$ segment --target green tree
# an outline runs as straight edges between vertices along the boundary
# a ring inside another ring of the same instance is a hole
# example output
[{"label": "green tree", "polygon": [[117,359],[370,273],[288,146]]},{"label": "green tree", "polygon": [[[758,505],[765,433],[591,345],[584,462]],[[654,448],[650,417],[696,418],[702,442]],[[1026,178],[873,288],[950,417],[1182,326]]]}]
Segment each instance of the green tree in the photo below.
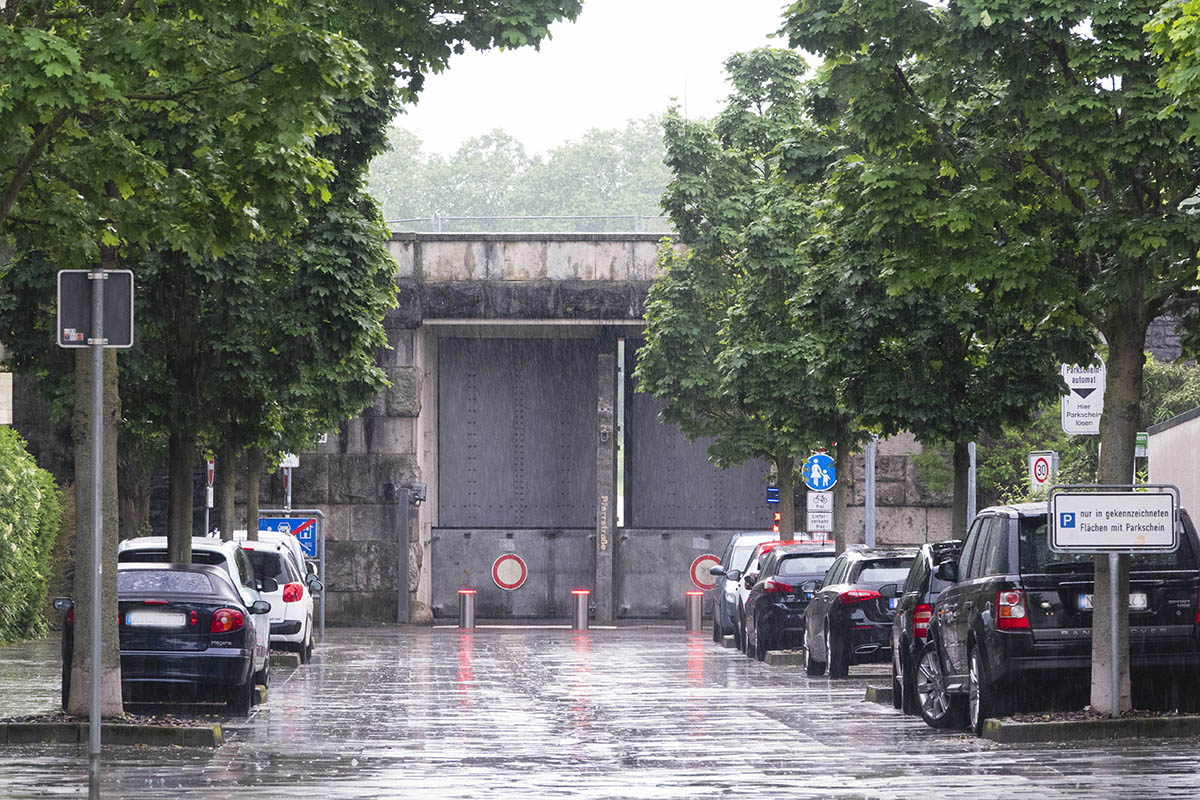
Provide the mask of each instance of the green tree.
[{"label": "green tree", "polygon": [[[889,280],[893,287],[961,285],[991,278],[998,296],[1023,306],[1022,298],[1037,294],[1058,300],[1105,338],[1110,352],[1098,478],[1105,483],[1128,482],[1143,379],[1143,344],[1149,322],[1195,282],[1200,231],[1184,204],[1195,196],[1200,174],[1200,151],[1186,137],[1197,96],[1172,97],[1159,86],[1163,62],[1144,31],[1158,3],[979,3],[940,5],[867,2],[848,7],[829,0],[801,0],[790,7],[785,25],[792,44],[823,55],[825,94],[862,146],[842,159],[834,181],[845,190],[842,205],[859,207],[873,219],[876,236],[890,247]],[[1128,708],[1128,656],[1122,658],[1122,686],[1110,687],[1106,669],[1093,669],[1092,706],[1106,708],[1115,693]],[[1096,614],[1103,618],[1110,606],[1106,560],[1097,560]],[[1094,665],[1106,664],[1108,633],[1098,628],[1093,635]],[[929,260],[925,246],[932,240],[961,257]],[[1126,573],[1115,601],[1122,607],[1128,601]]]}]

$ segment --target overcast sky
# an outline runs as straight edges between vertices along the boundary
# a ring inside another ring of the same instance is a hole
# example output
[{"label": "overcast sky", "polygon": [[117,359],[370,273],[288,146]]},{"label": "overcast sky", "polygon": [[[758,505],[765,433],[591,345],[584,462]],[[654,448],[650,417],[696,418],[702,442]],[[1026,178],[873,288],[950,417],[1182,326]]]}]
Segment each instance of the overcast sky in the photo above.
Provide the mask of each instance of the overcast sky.
[{"label": "overcast sky", "polygon": [[691,117],[715,115],[728,93],[721,64],[732,53],[766,45],[785,46],[785,41],[767,39],[780,25],[785,0],[586,0],[577,22],[553,25],[551,39],[537,52],[528,47],[513,51],[469,52],[451,59],[448,71],[428,78],[419,103],[395,121],[419,135],[427,151],[450,154],[465,140],[499,127],[521,140],[530,152],[543,152],[592,128],[623,127],[626,120],[666,111],[674,99]]}]

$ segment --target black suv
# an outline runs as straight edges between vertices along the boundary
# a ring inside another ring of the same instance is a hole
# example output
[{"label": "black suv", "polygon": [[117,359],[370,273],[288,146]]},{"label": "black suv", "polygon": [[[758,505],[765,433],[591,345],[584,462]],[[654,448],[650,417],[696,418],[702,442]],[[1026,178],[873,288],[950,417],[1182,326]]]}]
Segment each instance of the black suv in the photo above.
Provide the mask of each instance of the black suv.
[{"label": "black suv", "polygon": [[920,652],[925,645],[934,601],[950,583],[939,578],[935,573],[938,566],[947,561],[957,561],[963,549],[963,540],[950,540],[925,544],[920,547],[904,583],[885,585],[879,589],[884,598],[899,598],[892,628],[892,671],[893,705],[907,714],[916,714],[915,674]]},{"label": "black suv", "polygon": [[916,551],[911,548],[891,548],[871,549],[855,547],[838,556],[820,583],[809,581],[801,585],[801,591],[814,593],[806,610],[804,638],[806,673],[812,677],[827,673],[833,678],[846,677],[850,665],[890,661],[891,626],[897,599],[881,597],[879,587],[903,580],[907,575]]},{"label": "black suv", "polygon": [[[1086,684],[1091,664],[1093,556],[1050,551],[1045,502],[987,508],[972,523],[959,561],[946,563],[937,570],[938,577],[955,583],[942,592],[934,605],[928,641],[917,667],[917,697],[920,715],[935,728],[954,724],[966,710],[971,728],[979,734],[987,718],[1006,715],[1019,689],[1073,680]],[[1135,687],[1163,678],[1192,702],[1197,691],[1193,677],[1200,666],[1200,618],[1198,608],[1200,542],[1190,518],[1180,510],[1183,533],[1176,553],[1142,553],[1132,558],[1130,572],[1130,666]]]}]

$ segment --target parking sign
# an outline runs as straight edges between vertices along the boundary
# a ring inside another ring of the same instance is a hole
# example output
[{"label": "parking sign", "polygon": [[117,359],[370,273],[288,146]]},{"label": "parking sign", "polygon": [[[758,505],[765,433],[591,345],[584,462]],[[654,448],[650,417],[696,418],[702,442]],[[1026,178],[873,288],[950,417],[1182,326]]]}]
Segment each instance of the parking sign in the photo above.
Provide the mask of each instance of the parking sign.
[{"label": "parking sign", "polygon": [[260,517],[258,521],[258,530],[292,534],[296,537],[305,555],[311,558],[318,558],[317,547],[317,519],[310,517],[270,518]]}]

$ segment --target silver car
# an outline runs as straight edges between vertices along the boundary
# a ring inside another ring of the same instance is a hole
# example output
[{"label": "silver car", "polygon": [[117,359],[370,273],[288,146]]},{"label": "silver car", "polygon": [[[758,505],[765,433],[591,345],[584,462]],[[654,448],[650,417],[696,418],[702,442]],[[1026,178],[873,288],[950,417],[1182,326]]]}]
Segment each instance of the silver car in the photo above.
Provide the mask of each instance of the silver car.
[{"label": "silver car", "polygon": [[711,568],[710,573],[717,578],[716,584],[708,592],[713,608],[713,641],[720,642],[723,636],[733,634],[736,626],[735,618],[737,610],[737,580],[727,577],[730,572],[736,570],[739,576],[746,568],[756,546],[760,543],[777,539],[779,535],[771,532],[740,532],[733,535],[725,551],[720,565]]}]

